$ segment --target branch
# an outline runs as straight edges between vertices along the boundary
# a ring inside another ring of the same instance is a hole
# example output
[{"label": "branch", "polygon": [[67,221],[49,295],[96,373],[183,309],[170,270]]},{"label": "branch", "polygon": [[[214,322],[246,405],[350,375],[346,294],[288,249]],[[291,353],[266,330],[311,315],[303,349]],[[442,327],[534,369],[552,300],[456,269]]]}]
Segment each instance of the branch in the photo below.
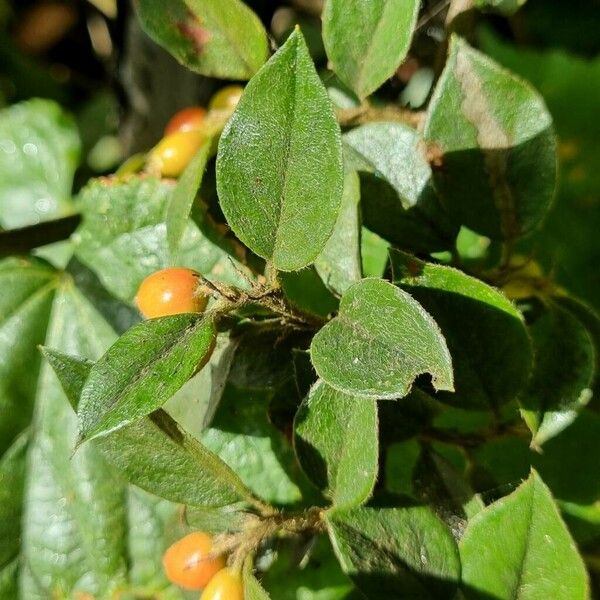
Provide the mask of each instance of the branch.
[{"label": "branch", "polygon": [[25,227],[0,232],[0,256],[6,256],[18,254],[26,254],[38,247],[65,240],[73,233],[79,224],[81,219],[80,215],[76,214],[70,216]]}]

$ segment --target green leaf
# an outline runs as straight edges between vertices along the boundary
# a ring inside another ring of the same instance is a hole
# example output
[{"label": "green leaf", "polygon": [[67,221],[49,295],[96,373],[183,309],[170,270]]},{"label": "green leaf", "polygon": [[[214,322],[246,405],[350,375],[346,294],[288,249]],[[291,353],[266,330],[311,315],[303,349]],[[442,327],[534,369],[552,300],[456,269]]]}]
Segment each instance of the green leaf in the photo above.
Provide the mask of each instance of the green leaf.
[{"label": "green leaf", "polygon": [[339,314],[316,334],[311,344],[311,357],[317,373],[329,385],[341,392],[378,398],[395,398],[404,396],[408,393],[415,378],[422,373],[431,373],[434,387],[439,390],[453,390],[452,362],[445,340],[433,319],[411,296],[385,281],[376,279],[364,279],[350,288],[342,298]]},{"label": "green leaf", "polygon": [[[218,458],[180,428],[176,422],[164,411],[158,410],[149,416],[117,430],[95,440],[93,444],[111,464],[119,469],[127,480],[143,489],[168,500],[195,506],[223,506],[250,499],[251,494],[234,473]],[[55,351],[44,350],[44,354],[52,367],[71,403],[75,406],[91,370],[93,363],[84,359],[80,359]]]},{"label": "green leaf", "polygon": [[348,164],[348,160],[344,160],[344,182],[341,209],[332,234],[322,251],[315,260],[314,265],[318,273],[327,286],[339,295],[343,294],[347,288],[360,279],[362,274],[360,244],[360,216],[359,211],[360,189],[358,175]]},{"label": "green leaf", "polygon": [[535,361],[532,376],[526,389],[519,399],[523,417],[533,434],[532,445],[539,446],[571,424],[591,398],[596,368],[596,355],[592,338],[581,322],[568,311],[553,303],[545,307],[544,313],[529,325],[535,351]]},{"label": "green leaf", "polygon": [[250,79],[267,59],[269,52],[267,34],[258,17],[240,0],[172,0],[167,4],[159,0],[138,0],[136,7],[143,27],[150,37],[169,51],[177,60],[190,69],[203,75],[225,79]]},{"label": "green leaf", "polygon": [[168,500],[194,506],[211,507],[225,506],[244,501],[253,502],[252,495],[239,478],[221,459],[207,449],[194,438],[182,430],[166,412],[159,410],[149,416],[95,440],[94,444],[108,461],[122,472],[127,480],[145,490]]},{"label": "green leaf", "polygon": [[350,598],[353,587],[347,576],[343,573],[326,536],[320,535],[310,541],[307,553],[305,540],[293,540],[279,546],[277,559],[271,567],[261,576],[261,582],[272,598],[279,600],[345,600]]},{"label": "green leaf", "polygon": [[448,526],[456,539],[461,539],[468,521],[476,514],[484,508],[484,504],[480,497],[473,490],[461,473],[445,458],[440,453],[429,447],[423,447],[419,458],[415,465],[412,475],[414,489],[419,499],[431,506],[436,513]]},{"label": "green leaf", "polygon": [[208,428],[200,435],[200,441],[232,468],[252,491],[263,500],[278,504],[293,504],[298,502],[304,494],[304,488],[312,489],[301,473],[288,437],[274,426],[270,409],[279,393],[295,407],[298,400],[295,386],[292,353],[294,336],[282,341],[279,329],[256,331],[250,330],[240,339],[233,358],[219,404]]},{"label": "green leaf", "polygon": [[[594,50],[586,57],[584,48],[596,37],[597,24],[592,16],[594,7],[590,3],[581,4],[577,19],[564,18],[573,13],[567,4],[558,3],[539,5],[531,3],[527,8],[528,26],[536,29],[536,39],[545,39],[544,48],[511,44],[505,38],[492,33],[490,29],[481,29],[478,37],[484,51],[500,63],[528,80],[541,91],[552,115],[559,139],[560,167],[558,197],[542,229],[532,242],[536,258],[551,270],[554,279],[572,293],[585,299],[597,309],[600,305],[599,271],[596,267],[600,260],[600,248],[595,235],[600,227],[600,213],[592,200],[600,186],[600,146],[597,142],[600,136],[600,120],[595,119],[596,109],[600,100],[600,57],[593,58]],[[583,53],[576,55],[564,50],[568,45],[580,47]]]},{"label": "green leaf", "polygon": [[181,507],[151,495],[136,487],[130,486],[127,497],[127,521],[128,527],[127,548],[130,559],[129,570],[129,586],[138,593],[134,597],[140,594],[161,600],[184,600],[186,593],[167,580],[162,563],[163,556],[168,546],[176,540],[181,520]]},{"label": "green leaf", "polygon": [[344,147],[348,150],[349,159],[356,169],[369,174],[361,176],[361,205],[364,224],[367,228],[399,246],[423,252],[442,250],[451,246],[457,232],[457,227],[451,223],[433,188],[432,181],[432,172],[423,152],[424,141],[413,128],[397,122],[382,122],[363,125],[352,130],[343,136]]},{"label": "green leaf", "polygon": [[313,266],[304,269],[289,273],[281,273],[280,278],[282,288],[288,301],[297,308],[306,313],[324,318],[338,309],[338,300],[326,286]]},{"label": "green leaf", "polygon": [[383,277],[387,264],[390,244],[388,242],[366,228],[362,226],[361,233],[361,247],[362,269],[365,277]]},{"label": "green leaf", "polygon": [[320,381],[314,385],[302,403],[295,418],[294,445],[300,464],[307,475],[319,488],[324,489],[335,506],[358,506],[367,500],[372,492],[378,472],[378,429],[376,400],[347,395],[337,391]]},{"label": "green leaf", "polygon": [[245,568],[243,574],[244,600],[270,600],[270,596],[264,589],[254,576],[251,568]]},{"label": "green leaf", "polygon": [[368,598],[373,600],[404,599],[436,600],[453,597],[460,575],[460,561],[457,546],[448,529],[426,506],[412,506],[404,508],[362,508],[328,511],[327,522],[330,537],[341,566]]},{"label": "green leaf", "polygon": [[243,280],[236,271],[228,254],[199,230],[198,226],[189,219],[177,255],[171,255],[167,238],[167,215],[175,188],[172,181],[152,178],[133,177],[126,179],[113,178],[93,180],[82,191],[79,199],[84,221],[73,237],[78,258],[97,275],[108,291],[121,300],[132,301],[143,279],[154,272],[170,266],[188,267],[201,273],[206,277],[232,284],[244,284]]},{"label": "green leaf", "polygon": [[343,168],[339,127],[326,91],[318,77],[301,33],[297,29],[248,85],[220,140],[217,162],[217,183],[221,206],[229,224],[238,237],[256,254],[271,261],[277,269],[285,271],[297,270],[313,262],[324,247],[333,230],[339,212],[342,193]]},{"label": "green leaf", "polygon": [[585,599],[590,596],[585,566],[565,525],[561,519],[550,492],[534,470],[530,477],[515,492],[491,505],[474,517],[470,523],[460,544],[460,550],[463,567],[463,581],[467,598],[525,600],[544,600],[551,598]]},{"label": "green leaf", "polygon": [[323,14],[323,34],[326,51],[334,70],[343,82],[347,85],[361,98],[368,96],[392,76],[408,52],[415,25],[420,3],[416,0],[373,0],[367,3],[357,0],[327,0]]},{"label": "green leaf", "polygon": [[74,172],[79,162],[80,142],[74,120],[55,103],[48,100],[34,99],[14,105],[0,112],[0,227],[7,229],[29,225],[63,216],[73,211],[70,198]]},{"label": "green leaf", "polygon": [[233,470],[255,495],[268,502],[279,504],[293,504],[300,500],[301,492],[297,484],[298,474],[294,472],[294,459],[293,450],[283,434],[276,429],[269,420],[268,407],[272,394],[267,391],[241,387],[229,383],[225,389],[221,402],[210,427],[206,429],[201,438],[202,444],[215,454]]},{"label": "green leaf", "polygon": [[26,467],[26,452],[29,439],[27,434],[23,434],[17,438],[8,450],[0,458],[0,598],[8,598],[8,590],[16,587],[16,579],[13,575],[14,570],[12,566],[19,556],[23,497]]},{"label": "green leaf", "polygon": [[531,346],[522,315],[506,297],[490,286],[453,268],[421,261],[405,253],[392,252],[392,261],[395,281],[415,298],[433,317],[439,325],[445,337],[453,359],[456,390],[454,394],[440,393],[436,398],[461,408],[497,410],[499,406],[515,398],[525,385],[531,368],[532,356]]},{"label": "green leaf", "polygon": [[42,347],[41,350],[44,357],[50,365],[61,384],[63,390],[72,407],[77,411],[80,395],[94,363],[88,359],[72,356],[51,348],[46,347]]},{"label": "green leaf", "polygon": [[185,169],[178,181],[169,203],[166,221],[168,246],[172,255],[177,255],[179,245],[187,227],[191,210],[205,170],[212,144],[212,139],[208,138],[203,144]]},{"label": "green leaf", "polygon": [[585,328],[593,343],[595,359],[595,371],[594,394],[590,406],[595,409],[600,408],[600,318],[595,310],[585,303],[575,298],[568,296],[554,296],[553,301],[568,311],[578,319]]},{"label": "green leaf", "polygon": [[[73,456],[73,444],[78,430],[75,415],[49,365],[43,365],[38,383],[32,443],[28,456],[22,538],[20,583],[21,597],[33,600],[45,600],[51,596],[75,597],[79,592],[107,598],[125,583],[127,570],[125,496],[125,486],[91,444]],[[61,352],[95,359],[116,335],[100,315],[74,285],[70,277],[64,273],[60,279],[45,342]]]},{"label": "green leaf", "polygon": [[459,38],[453,37],[449,57],[430,104],[424,134],[438,167],[434,171],[435,185],[448,212],[456,222],[493,239],[513,239],[530,232],[538,226],[550,207],[556,187],[556,144],[551,117],[540,95],[527,83],[503,69],[487,57],[471,48]]},{"label": "green leaf", "polygon": [[33,410],[37,379],[40,363],[40,356],[36,346],[43,343],[46,329],[58,281],[55,271],[45,261],[25,259],[10,258],[0,261],[0,356],[0,437],[0,455],[9,447],[15,436],[29,425]]},{"label": "green leaf", "polygon": [[213,321],[191,314],[183,314],[145,321],[127,331],[92,368],[82,392],[78,408],[81,441],[85,441],[127,425],[149,414],[161,406],[199,369],[210,354],[215,336]]}]

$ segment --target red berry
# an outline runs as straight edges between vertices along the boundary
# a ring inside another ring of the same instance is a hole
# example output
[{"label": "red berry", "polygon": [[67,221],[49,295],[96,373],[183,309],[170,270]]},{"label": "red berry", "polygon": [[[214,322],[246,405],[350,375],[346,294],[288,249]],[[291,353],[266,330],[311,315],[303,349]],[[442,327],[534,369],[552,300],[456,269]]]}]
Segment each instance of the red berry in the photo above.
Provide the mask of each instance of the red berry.
[{"label": "red berry", "polygon": [[173,115],[167,124],[164,131],[165,136],[178,131],[186,131],[198,129],[202,126],[207,112],[205,108],[199,106],[184,108]]}]

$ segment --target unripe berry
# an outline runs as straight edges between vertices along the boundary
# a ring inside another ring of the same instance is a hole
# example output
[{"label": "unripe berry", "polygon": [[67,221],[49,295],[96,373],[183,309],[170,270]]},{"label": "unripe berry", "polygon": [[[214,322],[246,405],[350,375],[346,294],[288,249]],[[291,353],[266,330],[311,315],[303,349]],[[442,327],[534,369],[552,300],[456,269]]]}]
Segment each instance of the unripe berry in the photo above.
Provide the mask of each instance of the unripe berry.
[{"label": "unripe berry", "polygon": [[244,90],[243,86],[235,85],[232,85],[224,87],[214,94],[211,99],[209,105],[209,109],[214,110],[228,110],[233,111],[236,107]]},{"label": "unripe berry", "polygon": [[201,128],[207,112],[205,108],[199,106],[184,108],[173,115],[167,124],[164,131],[165,136],[166,136],[178,131],[188,131]]},{"label": "unripe berry", "polygon": [[199,282],[199,275],[191,269],[174,267],[158,271],[145,278],[139,288],[135,300],[136,305],[145,318],[153,318],[183,313],[196,312],[202,312],[206,307],[208,300],[207,296],[197,293]]},{"label": "unripe berry", "polygon": [[240,573],[228,568],[224,568],[215,575],[210,581],[200,596],[200,600],[244,600],[244,592],[242,579]]},{"label": "unripe berry", "polygon": [[149,162],[150,166],[160,172],[163,177],[178,177],[184,170],[205,140],[204,136],[201,131],[195,129],[186,131],[177,131],[163,138],[151,151],[149,155]]},{"label": "unripe berry", "polygon": [[199,590],[206,587],[213,577],[225,567],[225,560],[221,557],[208,557],[213,547],[213,540],[208,534],[201,532],[195,532],[184,537],[169,547],[163,557],[163,565],[167,578],[173,583],[188,590]]}]

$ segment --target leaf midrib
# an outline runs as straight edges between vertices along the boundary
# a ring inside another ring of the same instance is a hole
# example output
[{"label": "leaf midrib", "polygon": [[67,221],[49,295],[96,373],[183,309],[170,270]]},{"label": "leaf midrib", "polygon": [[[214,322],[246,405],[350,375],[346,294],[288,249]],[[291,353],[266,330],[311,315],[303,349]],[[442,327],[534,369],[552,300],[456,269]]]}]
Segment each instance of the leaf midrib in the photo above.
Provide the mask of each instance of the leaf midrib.
[{"label": "leaf midrib", "polygon": [[[146,375],[149,371],[153,369],[156,362],[168,359],[171,355],[174,349],[181,345],[199,329],[208,323],[203,318],[187,327],[181,335],[161,347],[159,352],[160,358],[154,360],[137,371],[134,376],[129,379],[126,385],[122,387],[108,409],[104,411],[93,427],[82,429],[81,434],[83,439],[87,439],[98,434],[102,429],[102,425],[108,417],[118,411],[123,406],[123,399],[127,397],[131,389],[135,387]],[[86,396],[86,405],[90,400]],[[89,379],[84,389],[88,388]],[[128,420],[124,425],[132,421]]]}]

